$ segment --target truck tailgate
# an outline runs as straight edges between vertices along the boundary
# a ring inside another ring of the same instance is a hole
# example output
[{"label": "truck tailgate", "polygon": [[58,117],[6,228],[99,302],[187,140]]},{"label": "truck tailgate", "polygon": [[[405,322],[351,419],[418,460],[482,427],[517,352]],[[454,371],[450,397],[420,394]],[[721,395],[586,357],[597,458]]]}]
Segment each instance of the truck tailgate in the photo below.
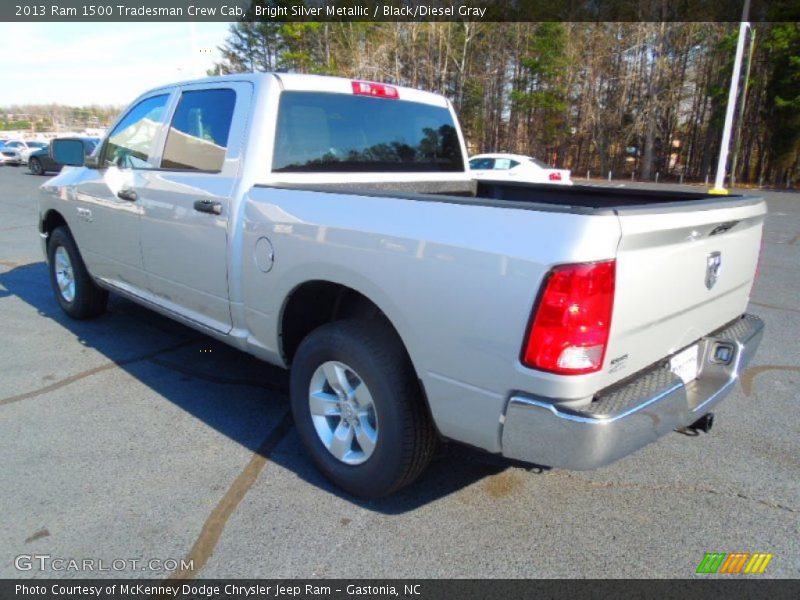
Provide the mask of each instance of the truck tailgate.
[{"label": "truck tailgate", "polygon": [[620,209],[618,213],[622,233],[617,256],[616,289],[609,344],[605,362],[605,372],[610,376],[608,383],[621,379],[687,347],[704,335],[722,326],[745,312],[754,278],[759,254],[766,203],[758,197],[689,202],[683,206]]}]

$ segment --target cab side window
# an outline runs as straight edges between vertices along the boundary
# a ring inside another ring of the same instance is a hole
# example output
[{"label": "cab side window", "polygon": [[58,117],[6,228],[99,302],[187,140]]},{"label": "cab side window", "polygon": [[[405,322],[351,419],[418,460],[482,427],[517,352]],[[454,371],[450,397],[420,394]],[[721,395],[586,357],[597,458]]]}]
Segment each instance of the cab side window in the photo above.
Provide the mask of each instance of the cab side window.
[{"label": "cab side window", "polygon": [[169,95],[165,94],[148,98],[135,105],[116,126],[109,136],[103,152],[102,166],[117,166],[121,168],[148,169],[156,168],[149,161],[153,153],[161,128]]},{"label": "cab side window", "polygon": [[161,164],[162,169],[194,170],[212,172],[221,172],[224,163],[236,97],[235,90],[225,88],[183,92],[170,126]]}]

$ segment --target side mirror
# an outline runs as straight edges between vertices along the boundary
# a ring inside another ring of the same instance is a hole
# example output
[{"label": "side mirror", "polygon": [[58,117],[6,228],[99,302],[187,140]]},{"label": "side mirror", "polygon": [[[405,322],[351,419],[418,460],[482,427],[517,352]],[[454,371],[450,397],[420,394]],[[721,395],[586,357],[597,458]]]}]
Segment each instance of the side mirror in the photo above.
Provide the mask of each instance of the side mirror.
[{"label": "side mirror", "polygon": [[85,153],[83,144],[81,140],[69,139],[53,139],[50,144],[49,156],[57,163],[64,165],[77,166],[83,166],[86,161]]}]

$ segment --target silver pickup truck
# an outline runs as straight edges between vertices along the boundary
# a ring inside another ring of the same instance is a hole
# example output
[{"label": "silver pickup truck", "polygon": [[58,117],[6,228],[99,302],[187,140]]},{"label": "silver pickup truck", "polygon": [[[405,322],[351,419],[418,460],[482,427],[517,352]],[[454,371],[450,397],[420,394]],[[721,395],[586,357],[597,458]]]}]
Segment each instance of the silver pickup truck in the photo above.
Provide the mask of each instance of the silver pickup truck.
[{"label": "silver pickup truck", "polygon": [[382,497],[413,481],[426,466],[439,438],[455,440],[513,459],[567,469],[591,469],[615,461],[678,427],[710,428],[712,407],[731,390],[761,340],[763,322],[745,312],[756,271],[766,206],[760,198],[579,186],[565,187],[470,179],[465,145],[452,105],[442,96],[384,84],[291,74],[248,74],[204,79],[157,88],[139,97],[121,116],[88,160],[75,140],[55,141],[50,152],[67,168],[41,187],[40,229],[55,298],[68,315],[82,320],[103,313],[110,290],[271,363],[291,368],[291,407],[299,436],[319,469],[340,487],[360,497]]}]

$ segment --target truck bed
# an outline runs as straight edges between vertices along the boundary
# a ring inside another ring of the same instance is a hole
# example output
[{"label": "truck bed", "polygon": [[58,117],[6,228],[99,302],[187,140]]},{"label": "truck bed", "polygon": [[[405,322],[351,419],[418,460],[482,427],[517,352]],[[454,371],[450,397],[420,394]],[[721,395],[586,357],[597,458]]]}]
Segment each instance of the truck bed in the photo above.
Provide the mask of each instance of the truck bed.
[{"label": "truck bed", "polygon": [[[299,200],[291,201],[293,217],[305,223],[318,218],[319,206],[349,206],[358,217],[358,236],[378,235],[378,244],[384,244],[388,236],[401,247],[447,248],[436,255],[454,256],[468,238],[473,252],[465,264],[519,259],[536,269],[521,285],[530,288],[523,312],[530,313],[542,279],[553,265],[614,259],[616,263],[616,297],[607,356],[614,364],[595,377],[596,387],[588,394],[585,387],[567,394],[563,380],[548,388],[546,377],[538,386],[544,396],[584,400],[594,392],[670,356],[745,313],[756,265],[765,209],[763,200],[756,197],[711,195],[706,193],[520,183],[467,181],[459,182],[385,182],[378,184],[348,183],[264,187],[293,188],[293,192],[316,191],[332,195],[317,205],[312,194],[305,199],[316,208],[305,213],[298,209]],[[504,276],[476,287],[481,290],[507,290],[510,280]],[[350,234],[354,226],[349,221],[339,227]],[[444,221],[449,225],[444,230],[429,224]],[[272,197],[265,189],[255,196],[266,199]],[[475,268],[468,268],[471,279],[477,278]],[[525,327],[520,321],[509,329]],[[440,272],[435,277],[445,281],[446,276]],[[464,301],[452,299],[454,307]]]},{"label": "truck bed", "polygon": [[268,185],[264,187],[281,187],[325,192],[348,193],[370,196],[384,196],[422,201],[436,201],[511,208],[563,212],[601,214],[623,211],[628,212],[644,209],[651,211],[656,207],[662,210],[686,210],[686,202],[692,202],[695,208],[747,203],[751,198],[739,195],[718,196],[699,191],[672,191],[641,188],[614,188],[599,186],[579,185],[567,186],[499,181],[461,181],[399,182],[386,181],[371,183],[328,183],[308,185],[284,184]]},{"label": "truck bed", "polygon": [[614,188],[584,185],[562,186],[542,184],[498,182],[483,181],[478,183],[475,196],[480,198],[575,206],[598,209],[607,208],[617,208],[631,206],[641,206],[709,199],[717,199],[721,197],[702,192],[671,191],[635,188]]}]

